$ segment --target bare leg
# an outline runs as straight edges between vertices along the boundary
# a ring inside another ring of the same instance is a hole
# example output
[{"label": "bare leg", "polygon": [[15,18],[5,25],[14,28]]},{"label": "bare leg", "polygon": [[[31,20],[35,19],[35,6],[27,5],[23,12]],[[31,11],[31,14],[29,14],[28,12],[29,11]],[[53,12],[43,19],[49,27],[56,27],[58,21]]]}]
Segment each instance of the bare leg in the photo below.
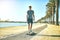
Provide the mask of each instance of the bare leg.
[{"label": "bare leg", "polygon": [[30,24],[28,24],[28,30],[30,30]]},{"label": "bare leg", "polygon": [[32,31],[32,24],[31,22],[30,28]]},{"label": "bare leg", "polygon": [[32,33],[32,23],[29,23],[28,26],[28,34]]},{"label": "bare leg", "polygon": [[32,24],[30,22],[28,25],[28,30],[29,32],[32,31]]}]

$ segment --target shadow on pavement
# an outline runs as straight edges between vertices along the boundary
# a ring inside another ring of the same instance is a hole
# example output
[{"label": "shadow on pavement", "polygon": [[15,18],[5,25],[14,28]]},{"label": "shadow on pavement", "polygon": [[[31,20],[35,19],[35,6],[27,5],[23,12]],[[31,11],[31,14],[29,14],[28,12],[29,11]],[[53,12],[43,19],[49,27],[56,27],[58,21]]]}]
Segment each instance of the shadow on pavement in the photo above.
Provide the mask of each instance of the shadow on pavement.
[{"label": "shadow on pavement", "polygon": [[36,36],[42,36],[53,37],[60,37],[60,35],[49,35],[39,34]]}]

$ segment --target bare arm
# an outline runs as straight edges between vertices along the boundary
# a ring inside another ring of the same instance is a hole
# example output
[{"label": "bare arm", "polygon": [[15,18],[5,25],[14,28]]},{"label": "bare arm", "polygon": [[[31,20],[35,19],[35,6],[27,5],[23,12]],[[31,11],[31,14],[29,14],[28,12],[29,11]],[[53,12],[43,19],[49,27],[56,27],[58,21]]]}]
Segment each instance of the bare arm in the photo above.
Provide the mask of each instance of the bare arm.
[{"label": "bare arm", "polygon": [[33,20],[35,20],[35,16],[33,12]]},{"label": "bare arm", "polygon": [[28,14],[27,13],[26,18],[28,18]]},{"label": "bare arm", "polygon": [[28,10],[27,13],[26,17],[28,20]]}]

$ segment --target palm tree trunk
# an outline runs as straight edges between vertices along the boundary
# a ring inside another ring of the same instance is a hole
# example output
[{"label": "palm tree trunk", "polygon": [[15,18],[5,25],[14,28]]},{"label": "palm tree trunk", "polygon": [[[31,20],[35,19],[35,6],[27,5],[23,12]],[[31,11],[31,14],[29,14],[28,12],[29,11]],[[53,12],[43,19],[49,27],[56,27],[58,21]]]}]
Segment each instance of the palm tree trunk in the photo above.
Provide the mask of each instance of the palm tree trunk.
[{"label": "palm tree trunk", "polygon": [[56,8],[52,7],[52,17],[53,17],[52,21],[53,19],[52,23],[54,24],[54,17],[55,9]]},{"label": "palm tree trunk", "polygon": [[59,12],[58,14],[59,10],[59,0],[56,0],[56,25],[59,25]]}]

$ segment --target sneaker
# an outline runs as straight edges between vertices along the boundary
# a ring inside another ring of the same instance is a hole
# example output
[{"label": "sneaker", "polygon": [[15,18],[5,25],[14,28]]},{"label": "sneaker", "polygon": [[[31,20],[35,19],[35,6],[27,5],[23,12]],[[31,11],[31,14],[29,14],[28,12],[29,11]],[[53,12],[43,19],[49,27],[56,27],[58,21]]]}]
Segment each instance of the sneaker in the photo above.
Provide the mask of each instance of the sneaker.
[{"label": "sneaker", "polygon": [[30,33],[30,31],[28,31],[27,35],[31,34]]},{"label": "sneaker", "polygon": [[30,34],[34,34],[33,30],[32,32],[31,30]]}]

